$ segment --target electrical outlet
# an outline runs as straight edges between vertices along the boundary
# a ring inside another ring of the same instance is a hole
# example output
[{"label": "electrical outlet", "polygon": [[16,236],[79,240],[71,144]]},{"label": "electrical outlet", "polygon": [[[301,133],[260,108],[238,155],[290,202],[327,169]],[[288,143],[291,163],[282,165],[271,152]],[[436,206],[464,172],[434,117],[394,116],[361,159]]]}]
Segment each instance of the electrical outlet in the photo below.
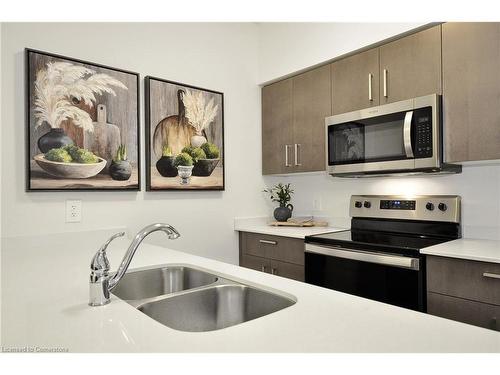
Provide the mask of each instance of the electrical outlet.
[{"label": "electrical outlet", "polygon": [[67,200],[66,203],[66,222],[71,223],[77,222],[81,222],[82,208],[82,201],[78,200]]}]

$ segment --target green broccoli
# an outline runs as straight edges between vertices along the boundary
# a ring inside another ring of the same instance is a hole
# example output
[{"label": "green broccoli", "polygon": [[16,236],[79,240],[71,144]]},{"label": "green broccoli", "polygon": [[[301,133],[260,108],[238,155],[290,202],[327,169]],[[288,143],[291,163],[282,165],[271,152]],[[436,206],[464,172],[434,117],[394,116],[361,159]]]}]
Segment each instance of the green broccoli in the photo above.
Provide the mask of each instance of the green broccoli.
[{"label": "green broccoli", "polygon": [[62,149],[64,149],[68,152],[72,159],[77,159],[78,155],[77,153],[79,149],[76,145],[72,144],[67,146],[66,146]]},{"label": "green broccoli", "polygon": [[181,151],[181,153],[185,153],[189,155],[191,155],[193,148],[192,146],[188,145],[189,146],[185,146]]},{"label": "green broccoli", "polygon": [[49,150],[45,155],[45,159],[49,160],[50,161],[68,163],[72,162],[72,158],[70,154],[68,153],[66,149],[62,148],[56,148]]},{"label": "green broccoli", "polygon": [[205,152],[207,158],[211,159],[215,159],[219,158],[220,152],[219,148],[214,144],[212,143],[207,142],[201,145],[201,149]]},{"label": "green broccoli", "polygon": [[175,166],[192,166],[193,164],[193,160],[191,156],[188,153],[182,152],[176,156],[174,162]]},{"label": "green broccoli", "polygon": [[83,149],[79,149],[76,153],[77,158],[73,158],[75,162],[87,164],[94,163],[98,163],[99,161],[98,157],[96,156],[90,151]]},{"label": "green broccoli", "polygon": [[205,153],[201,148],[197,147],[198,148],[193,148],[191,153],[190,155],[195,163],[200,159],[205,159],[207,158]]}]

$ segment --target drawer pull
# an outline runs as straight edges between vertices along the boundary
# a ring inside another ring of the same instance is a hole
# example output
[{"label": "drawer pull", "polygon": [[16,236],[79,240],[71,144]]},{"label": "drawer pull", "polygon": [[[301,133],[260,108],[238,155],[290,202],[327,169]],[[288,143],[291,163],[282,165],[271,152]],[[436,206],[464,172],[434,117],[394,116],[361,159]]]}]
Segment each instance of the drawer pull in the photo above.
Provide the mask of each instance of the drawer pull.
[{"label": "drawer pull", "polygon": [[261,270],[262,272],[266,272],[266,267],[263,265],[262,264]]},{"label": "drawer pull", "polygon": [[275,268],[271,268],[271,274],[273,275],[277,275],[277,269]]},{"label": "drawer pull", "polygon": [[259,242],[265,244],[273,245],[277,245],[277,241],[266,240],[260,239]]},{"label": "drawer pull", "polygon": [[483,272],[483,277],[498,279],[500,279],[500,274],[491,273],[485,272],[484,274]]}]

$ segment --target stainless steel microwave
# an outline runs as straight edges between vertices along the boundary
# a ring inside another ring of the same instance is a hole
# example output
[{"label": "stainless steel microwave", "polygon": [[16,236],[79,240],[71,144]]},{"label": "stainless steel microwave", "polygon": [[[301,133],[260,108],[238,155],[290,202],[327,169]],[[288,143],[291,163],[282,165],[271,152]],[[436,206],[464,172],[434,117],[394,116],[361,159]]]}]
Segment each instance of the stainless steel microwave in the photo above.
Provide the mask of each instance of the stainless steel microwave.
[{"label": "stainless steel microwave", "polygon": [[345,177],[355,177],[402,174],[404,175],[426,173],[461,173],[461,165],[443,164],[441,109],[441,96],[434,94],[426,96],[332,116],[325,119],[326,127],[326,142],[327,172],[334,176]]}]

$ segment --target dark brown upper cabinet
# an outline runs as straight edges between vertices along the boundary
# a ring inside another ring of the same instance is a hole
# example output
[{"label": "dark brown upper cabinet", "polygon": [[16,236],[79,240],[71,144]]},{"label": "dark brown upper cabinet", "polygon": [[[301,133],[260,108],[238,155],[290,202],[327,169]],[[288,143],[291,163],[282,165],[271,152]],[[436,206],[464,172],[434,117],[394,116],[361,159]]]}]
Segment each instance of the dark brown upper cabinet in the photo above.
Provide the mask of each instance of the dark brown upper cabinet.
[{"label": "dark brown upper cabinet", "polygon": [[339,114],[352,111],[379,105],[379,49],[375,48],[337,61],[331,64],[332,90],[332,100],[333,114]]},{"label": "dark brown upper cabinet", "polygon": [[288,79],[263,87],[262,92],[262,174],[276,174],[287,173],[291,171],[292,159],[291,151],[293,136],[292,109],[292,79]]},{"label": "dark brown upper cabinet", "polygon": [[450,162],[456,162],[490,160],[500,159],[500,27],[500,23],[445,23],[442,27],[443,79],[443,115],[444,123],[445,161]]},{"label": "dark brown upper cabinet", "polygon": [[441,79],[441,25],[439,25],[402,38],[386,44],[379,47],[380,59],[380,104],[385,104],[427,95],[436,93],[442,94]]},{"label": "dark brown upper cabinet", "polygon": [[325,170],[325,124],[324,119],[331,114],[331,88],[330,67],[326,65],[264,87],[262,91],[262,174],[280,174],[319,171]]},{"label": "dark brown upper cabinet", "polygon": [[321,171],[325,170],[325,117],[331,116],[331,85],[330,70],[329,66],[322,66],[297,76],[293,78],[293,155],[292,172],[304,172]]}]

